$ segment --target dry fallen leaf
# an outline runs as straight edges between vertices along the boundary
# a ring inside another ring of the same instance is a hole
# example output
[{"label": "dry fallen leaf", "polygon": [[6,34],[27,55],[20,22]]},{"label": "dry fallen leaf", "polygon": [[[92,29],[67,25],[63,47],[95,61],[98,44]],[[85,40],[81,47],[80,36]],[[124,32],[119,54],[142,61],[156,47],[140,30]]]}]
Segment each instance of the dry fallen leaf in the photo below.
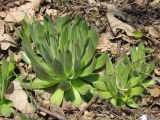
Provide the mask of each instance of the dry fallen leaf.
[{"label": "dry fallen leaf", "polygon": [[3,20],[0,20],[0,35],[1,37],[4,33],[4,26],[5,24]]},{"label": "dry fallen leaf", "polygon": [[154,26],[150,26],[145,29],[148,30],[149,34],[153,37],[156,38],[160,38],[160,30],[157,30],[159,29]]},{"label": "dry fallen leaf", "polygon": [[97,50],[101,52],[104,52],[108,50],[111,51],[112,54],[116,54],[117,52],[117,43],[113,43],[109,40],[113,38],[112,34],[110,33],[112,32],[107,31],[109,32],[101,34],[99,41],[99,43],[97,47]]},{"label": "dry fallen leaf", "polygon": [[28,97],[26,93],[22,88],[20,84],[20,82],[15,80],[16,81],[13,81],[11,86],[10,87],[7,91],[7,95],[6,93],[5,97],[13,102],[13,106],[18,110],[22,112],[24,114],[32,114],[34,110],[32,105],[28,102]]},{"label": "dry fallen leaf", "polygon": [[7,22],[20,22],[24,17],[26,15],[30,17],[32,17],[35,13],[35,9],[39,7],[41,0],[28,0],[26,1],[30,1],[25,4],[20,6],[21,7],[10,8],[4,20]]},{"label": "dry fallen leaf", "polygon": [[114,16],[113,14],[107,13],[107,17],[111,28],[112,30],[115,35],[117,34],[117,30],[120,29],[125,31],[128,36],[133,36],[133,32],[137,30],[133,29],[135,28],[133,27],[132,26],[121,21],[115,17]]},{"label": "dry fallen leaf", "polygon": [[16,43],[15,42],[9,34],[2,34],[4,35],[0,36],[0,45],[2,50],[7,50],[10,46],[15,47],[16,47]]},{"label": "dry fallen leaf", "polygon": [[160,87],[158,86],[154,87],[154,88],[149,90],[149,91],[151,95],[151,96],[155,97],[159,97],[160,95]]},{"label": "dry fallen leaf", "polygon": [[127,16],[126,15],[125,13],[116,8],[116,6],[112,4],[106,4],[107,8],[107,13],[111,14],[115,16],[115,15],[120,17],[124,20],[125,20]]}]

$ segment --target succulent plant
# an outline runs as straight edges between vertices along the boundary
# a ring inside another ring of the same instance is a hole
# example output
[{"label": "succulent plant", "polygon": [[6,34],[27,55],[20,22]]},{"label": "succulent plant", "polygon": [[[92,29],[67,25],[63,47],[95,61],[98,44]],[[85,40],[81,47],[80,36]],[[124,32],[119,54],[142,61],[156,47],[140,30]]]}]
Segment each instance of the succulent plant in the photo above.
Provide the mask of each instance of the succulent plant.
[{"label": "succulent plant", "polygon": [[83,98],[87,95],[92,87],[87,81],[82,78],[89,77],[95,70],[99,69],[105,65],[106,54],[105,53],[97,57],[95,53],[98,42],[98,35],[95,27],[89,27],[86,22],[84,22],[80,17],[76,17],[72,21],[69,16],[59,17],[54,23],[52,20],[47,14],[44,18],[43,24],[35,20],[31,23],[26,19],[22,21],[22,29],[18,33],[22,40],[23,47],[25,52],[29,59],[33,68],[37,75],[37,78],[31,82],[28,83],[24,82],[22,84],[25,88],[32,89],[53,87],[53,94],[51,98],[51,102],[57,105],[61,105],[63,98],[72,102],[74,106],[79,106],[83,102]]},{"label": "succulent plant", "polygon": [[153,71],[154,67],[154,64],[150,63],[147,63],[145,59],[145,49],[143,44],[141,42],[138,47],[138,48],[135,47],[131,48],[131,61],[127,55],[123,55],[125,56],[117,62],[115,66],[112,63],[107,54],[106,66],[106,70],[104,74],[105,80],[103,78],[103,88],[101,84],[101,86],[94,86],[98,89],[98,93],[97,93],[100,98],[110,100],[113,105],[117,105],[123,107],[129,106],[130,107],[134,108],[138,108],[137,100],[143,94],[144,90],[153,85],[157,82],[156,81],[148,78],[149,74]]},{"label": "succulent plant", "polygon": [[12,102],[6,99],[4,95],[10,84],[12,77],[13,79],[14,67],[14,61],[12,57],[11,58],[9,62],[8,64],[7,61],[4,57],[2,60],[2,65],[0,67],[0,116],[2,116],[9,117],[14,111],[12,107]]}]

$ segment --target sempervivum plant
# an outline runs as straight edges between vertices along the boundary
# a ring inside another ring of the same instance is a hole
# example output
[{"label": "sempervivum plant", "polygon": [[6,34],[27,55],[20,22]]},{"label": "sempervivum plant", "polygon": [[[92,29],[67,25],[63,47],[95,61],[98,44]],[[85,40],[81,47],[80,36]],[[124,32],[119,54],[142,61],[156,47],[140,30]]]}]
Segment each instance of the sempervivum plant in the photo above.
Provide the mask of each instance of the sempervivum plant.
[{"label": "sempervivum plant", "polygon": [[[37,78],[33,82],[27,83],[23,83],[24,87],[29,89],[53,87],[53,94],[51,98],[51,102],[58,105],[62,103],[63,98],[72,102],[74,106],[79,106],[83,101],[84,96],[90,91],[91,85],[82,78],[84,77],[88,77],[96,70],[104,66],[105,62],[105,58],[106,54],[103,54],[98,57],[95,56],[95,52],[98,42],[98,35],[94,27],[89,27],[80,17],[76,17],[73,21],[67,16],[59,18],[54,22],[51,19],[47,14],[44,18],[43,24],[37,21],[33,21],[31,24],[26,20],[22,20],[22,28],[19,32],[19,34],[22,39],[23,47],[26,54],[30,60],[32,66],[34,70],[37,74]],[[33,45],[31,48],[31,44]]]},{"label": "sempervivum plant", "polygon": [[10,60],[8,64],[7,61],[4,57],[2,60],[2,65],[0,65],[0,116],[2,116],[9,117],[14,111],[12,104],[13,103],[5,98],[5,93],[9,86],[13,77],[14,71],[14,61],[12,56]]},{"label": "sempervivum plant", "polygon": [[153,85],[157,82],[156,81],[148,78],[148,75],[152,72],[154,68],[154,64],[150,63],[147,63],[145,60],[145,49],[143,44],[141,42],[137,48],[135,47],[131,48],[131,60],[125,55],[122,59],[117,62],[115,66],[112,63],[108,56],[107,55],[106,64],[105,78],[104,82],[106,86],[99,88],[101,87],[95,87],[99,89],[98,96],[103,99],[108,99],[110,100],[112,104],[123,107],[127,106],[135,108],[138,108],[137,100],[143,94],[144,90]]}]

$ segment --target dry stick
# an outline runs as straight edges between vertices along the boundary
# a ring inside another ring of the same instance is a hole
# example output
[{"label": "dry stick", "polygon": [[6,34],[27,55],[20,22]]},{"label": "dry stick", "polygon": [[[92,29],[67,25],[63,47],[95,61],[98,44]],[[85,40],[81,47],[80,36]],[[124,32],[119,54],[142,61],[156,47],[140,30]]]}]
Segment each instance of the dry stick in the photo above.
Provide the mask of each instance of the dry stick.
[{"label": "dry stick", "polygon": [[45,113],[54,118],[57,118],[61,120],[68,120],[66,118],[62,116],[55,112],[54,112],[42,107],[33,99],[33,101],[37,110],[40,111],[44,112]]},{"label": "dry stick", "polygon": [[92,103],[97,97],[97,95],[94,95],[87,105],[79,112],[70,120],[77,120],[83,113]]},{"label": "dry stick", "polygon": [[50,111],[47,109],[42,107],[38,104],[36,104],[36,109],[45,113],[52,117],[57,118],[61,120],[68,120],[66,118],[62,116],[55,112]]}]

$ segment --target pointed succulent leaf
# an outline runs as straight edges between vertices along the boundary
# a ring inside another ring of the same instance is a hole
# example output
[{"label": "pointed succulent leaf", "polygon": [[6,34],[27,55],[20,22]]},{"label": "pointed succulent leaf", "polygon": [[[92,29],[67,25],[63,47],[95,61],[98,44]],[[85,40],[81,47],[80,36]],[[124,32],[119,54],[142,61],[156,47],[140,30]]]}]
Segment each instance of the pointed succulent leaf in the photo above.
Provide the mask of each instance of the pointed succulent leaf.
[{"label": "pointed succulent leaf", "polygon": [[115,69],[116,75],[117,80],[120,82],[124,79],[123,78],[124,71],[126,67],[124,64],[122,60],[119,60],[117,64],[116,65]]},{"label": "pointed succulent leaf", "polygon": [[145,88],[150,87],[156,84],[156,80],[148,79],[144,81],[143,80],[142,84]]},{"label": "pointed succulent leaf", "polygon": [[140,82],[141,80],[140,79],[142,78],[138,77],[133,77],[128,81],[130,82],[129,87],[131,88],[137,86]]},{"label": "pointed succulent leaf", "polygon": [[111,103],[115,106],[117,106],[117,102],[118,102],[116,98],[112,98],[111,101]]},{"label": "pointed succulent leaf", "polygon": [[64,91],[62,89],[58,88],[58,90],[57,88],[53,94],[50,99],[51,103],[56,105],[59,106],[61,105],[63,99]]},{"label": "pointed succulent leaf", "polygon": [[9,76],[13,74],[15,66],[14,58],[12,54],[9,61],[8,70],[8,72]]},{"label": "pointed succulent leaf", "polygon": [[54,76],[53,73],[52,69],[45,63],[44,62],[44,61],[33,52],[32,49],[31,50],[27,44],[25,44],[24,47],[24,49],[27,55],[31,61],[33,65],[34,70],[35,70],[39,77],[43,79],[43,78],[46,79],[52,79],[52,76]]},{"label": "pointed succulent leaf", "polygon": [[76,58],[81,60],[82,52],[80,48],[79,44],[76,44],[75,46],[75,50]]},{"label": "pointed succulent leaf", "polygon": [[145,61],[145,49],[143,43],[140,43],[138,46],[138,57],[140,61],[141,66]]},{"label": "pointed succulent leaf", "polygon": [[79,29],[75,26],[71,26],[70,35],[69,39],[70,37],[70,42],[73,42],[74,45],[78,40],[78,30],[76,29]]},{"label": "pointed succulent leaf", "polygon": [[112,94],[112,95],[116,96],[118,91],[117,83],[116,76],[111,75],[113,76],[108,75],[110,76],[107,75],[109,74],[105,74],[105,82],[108,89]]},{"label": "pointed succulent leaf", "polygon": [[98,92],[98,97],[102,99],[108,99],[112,97],[112,94],[111,93],[107,91],[108,92]]},{"label": "pointed succulent leaf", "polygon": [[130,93],[130,96],[141,96],[144,90],[144,88],[140,87],[133,87],[135,88],[131,88],[129,95]]},{"label": "pointed succulent leaf", "polygon": [[89,75],[95,70],[96,62],[96,58],[94,56],[93,59],[91,63],[85,68],[83,69],[80,75],[80,77],[84,77]]},{"label": "pointed succulent leaf", "polygon": [[123,56],[124,60],[124,64],[130,65],[131,67],[131,62],[128,56],[126,55],[128,54],[124,54],[124,58]]},{"label": "pointed succulent leaf", "polygon": [[31,64],[31,62],[27,55],[23,50],[21,53],[22,54],[22,58],[27,64]]},{"label": "pointed succulent leaf", "polygon": [[23,82],[21,83],[24,88],[28,89],[32,89],[43,88],[47,88],[52,86],[60,82],[61,81],[56,79],[48,80],[42,80],[38,78],[37,78],[31,82],[26,83],[28,82]]},{"label": "pointed succulent leaf", "polygon": [[101,68],[102,67],[106,64],[106,53],[103,53],[103,54],[99,56],[96,60],[96,67],[95,68],[96,70]]},{"label": "pointed succulent leaf", "polygon": [[57,59],[55,59],[52,64],[52,67],[54,71],[55,75],[56,76],[60,78],[64,78],[65,80],[66,76],[64,71],[63,64]]},{"label": "pointed succulent leaf", "polygon": [[70,21],[70,20],[69,16],[66,16],[62,17],[58,17],[56,21],[56,30],[58,33],[59,34],[60,34],[64,26],[68,24]]},{"label": "pointed succulent leaf", "polygon": [[82,62],[82,66],[83,68],[89,63],[93,56],[95,51],[95,49],[91,41],[92,40],[89,40],[88,45],[85,51],[85,54],[83,55]]},{"label": "pointed succulent leaf", "polygon": [[[8,74],[9,70],[8,72],[8,65],[5,57],[4,59],[3,57],[2,62],[1,68],[2,70],[2,79],[5,80],[7,79],[8,76],[9,78]],[[3,84],[4,84],[4,83],[3,82]]]},{"label": "pointed succulent leaf", "polygon": [[82,79],[90,83],[91,83],[95,82],[100,81],[104,82],[105,80],[104,74],[93,73],[88,76],[80,78]]},{"label": "pointed succulent leaf", "polygon": [[140,75],[141,78],[141,81],[143,81],[148,77],[148,73],[149,75],[154,69],[154,64],[153,63],[145,65],[143,69],[142,68],[142,73],[141,71],[137,71],[140,72],[141,77]]},{"label": "pointed succulent leaf", "polygon": [[74,106],[77,107],[78,107],[82,104],[83,100],[80,95],[76,88],[74,86],[70,86],[72,87],[67,91],[65,93],[65,98],[67,101],[71,101]]},{"label": "pointed succulent leaf", "polygon": [[24,19],[23,21],[22,19],[21,25],[22,23],[22,28],[24,32],[25,33],[27,38],[29,39],[30,35],[30,29],[29,20],[28,19]]},{"label": "pointed succulent leaf", "polygon": [[96,48],[98,43],[98,35],[97,31],[95,27],[91,27],[90,31],[89,32],[89,36],[91,39],[92,45],[93,43],[94,48]]},{"label": "pointed succulent leaf", "polygon": [[41,56],[42,54],[42,58],[46,61],[44,62],[48,64],[47,65],[51,66],[52,62],[54,59],[51,55],[50,53],[51,53],[50,49],[47,43],[46,42],[40,46],[40,51],[39,49]]},{"label": "pointed succulent leaf", "polygon": [[92,83],[95,88],[103,91],[106,91],[107,89],[105,82],[101,81],[97,81]]},{"label": "pointed succulent leaf", "polygon": [[76,59],[73,65],[73,69],[72,67],[73,73],[73,77],[72,75],[71,79],[75,79],[76,78],[80,75],[81,69],[81,61],[78,59]]},{"label": "pointed succulent leaf", "polygon": [[89,28],[86,22],[81,22],[80,27],[80,32],[82,35],[82,41],[86,42],[85,41],[89,38],[88,37]]},{"label": "pointed succulent leaf", "polygon": [[72,64],[73,66],[72,59],[72,55],[70,51],[68,50],[67,50],[64,55],[64,67],[65,73],[69,76],[70,76],[72,69]]},{"label": "pointed succulent leaf", "polygon": [[134,108],[139,108],[139,106],[133,99],[129,99],[127,103],[128,106]]},{"label": "pointed succulent leaf", "polygon": [[33,24],[33,31],[31,31],[31,36],[34,42],[37,43],[35,42],[39,43],[43,43],[45,34],[44,35],[43,26],[40,24],[42,23],[36,22],[37,23]]},{"label": "pointed succulent leaf", "polygon": [[131,48],[131,59],[133,63],[136,62],[138,62],[138,53],[135,47]]},{"label": "pointed succulent leaf", "polygon": [[68,27],[64,27],[62,30],[61,37],[60,35],[59,42],[59,48],[61,51],[65,49],[67,44],[68,44],[68,36],[69,32],[68,31]]},{"label": "pointed succulent leaf", "polygon": [[114,74],[114,70],[113,65],[110,59],[109,58],[109,57],[107,53],[106,60],[106,74],[110,75]]},{"label": "pointed succulent leaf", "polygon": [[85,95],[89,92],[90,88],[90,86],[86,83],[83,81],[79,79],[74,79],[76,80],[72,80],[72,83],[73,85],[78,91],[81,95]]},{"label": "pointed succulent leaf", "polygon": [[130,65],[126,64],[128,65],[125,65],[124,73],[126,73],[122,75],[122,79],[121,84],[122,88],[125,88],[127,86],[129,77],[131,70],[131,69]]},{"label": "pointed succulent leaf", "polygon": [[51,43],[51,47],[50,45],[51,49],[50,47],[51,53],[49,54],[52,54],[53,58],[57,58],[58,54],[58,49],[59,51],[58,46],[57,40],[53,40]]}]

